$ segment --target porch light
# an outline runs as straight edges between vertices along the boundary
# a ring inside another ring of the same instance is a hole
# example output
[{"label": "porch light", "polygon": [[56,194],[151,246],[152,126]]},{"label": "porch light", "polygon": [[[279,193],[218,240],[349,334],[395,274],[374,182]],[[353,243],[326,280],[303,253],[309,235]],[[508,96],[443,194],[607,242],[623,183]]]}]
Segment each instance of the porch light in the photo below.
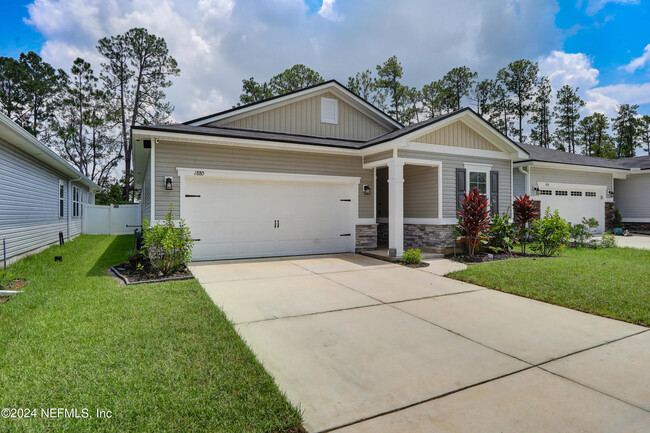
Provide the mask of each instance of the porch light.
[{"label": "porch light", "polygon": [[165,177],[165,190],[173,190],[173,181],[172,177]]},{"label": "porch light", "polygon": [[608,191],[608,194],[612,197],[614,197],[614,191]]},{"label": "porch light", "polygon": [[363,185],[363,194],[366,195],[371,195],[371,187],[368,185]]},{"label": "porch light", "polygon": [[539,187],[535,187],[534,186],[533,191],[538,192],[540,191]]}]

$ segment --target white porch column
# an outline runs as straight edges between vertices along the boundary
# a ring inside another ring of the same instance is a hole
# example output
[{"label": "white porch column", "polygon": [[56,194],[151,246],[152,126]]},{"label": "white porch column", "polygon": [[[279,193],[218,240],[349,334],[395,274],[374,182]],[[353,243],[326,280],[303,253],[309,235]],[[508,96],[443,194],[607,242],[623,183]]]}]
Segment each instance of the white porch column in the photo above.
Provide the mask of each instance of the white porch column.
[{"label": "white porch column", "polygon": [[403,239],[404,233],[403,203],[404,199],[403,191],[404,185],[403,173],[404,163],[397,160],[391,160],[388,165],[389,213],[389,256],[394,251],[396,257],[401,257],[404,251]]}]

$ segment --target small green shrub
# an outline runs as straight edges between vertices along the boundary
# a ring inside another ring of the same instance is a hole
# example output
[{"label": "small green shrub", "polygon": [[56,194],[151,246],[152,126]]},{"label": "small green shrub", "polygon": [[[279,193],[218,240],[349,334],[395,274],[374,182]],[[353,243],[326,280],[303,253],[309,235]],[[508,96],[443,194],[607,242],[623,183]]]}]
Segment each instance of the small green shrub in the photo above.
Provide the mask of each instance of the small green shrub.
[{"label": "small green shrub", "polygon": [[544,217],[532,222],[530,231],[532,236],[531,250],[540,252],[544,256],[548,257],[557,253],[568,241],[570,237],[570,224],[560,217],[558,211],[551,213],[550,208],[546,208]]},{"label": "small green shrub", "polygon": [[417,264],[421,262],[421,253],[420,249],[409,249],[403,253],[402,258],[403,261],[408,264]]},{"label": "small green shrub", "polygon": [[622,216],[618,208],[614,206],[613,211],[614,216],[612,220],[612,224],[613,228],[623,228]]},{"label": "small green shrub", "polygon": [[489,245],[496,252],[502,251],[506,253],[510,253],[513,247],[517,242],[517,236],[518,230],[516,225],[507,214],[502,216],[497,214],[492,216],[490,229],[488,237],[489,237]]},{"label": "small green shrub", "polygon": [[603,234],[599,243],[597,244],[598,248],[611,248],[616,246],[616,236],[610,233],[603,233]]},{"label": "small green shrub", "polygon": [[191,259],[193,242],[189,229],[185,224],[183,220],[180,220],[177,228],[172,218],[173,206],[170,204],[169,211],[161,223],[154,225],[150,225],[149,221],[145,219],[143,222],[143,245],[146,257],[149,259],[152,269],[164,275],[169,275],[177,271],[183,270],[185,266]]},{"label": "small green shrub", "polygon": [[588,240],[593,237],[591,230],[597,228],[599,225],[598,221],[594,218],[585,219],[583,216],[582,223],[579,224],[571,225],[570,230],[570,235],[573,240],[571,244],[572,247],[585,247],[592,246],[592,243]]}]

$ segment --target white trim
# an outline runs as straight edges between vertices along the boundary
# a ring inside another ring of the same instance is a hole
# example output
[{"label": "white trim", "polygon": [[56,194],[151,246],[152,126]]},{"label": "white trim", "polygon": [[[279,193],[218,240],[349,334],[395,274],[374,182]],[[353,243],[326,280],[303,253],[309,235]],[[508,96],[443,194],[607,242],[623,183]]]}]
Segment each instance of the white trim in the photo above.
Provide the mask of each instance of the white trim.
[{"label": "white trim", "polygon": [[606,193],[609,187],[610,186],[604,185],[575,184],[546,182],[538,181],[536,186],[540,189],[561,190],[580,190],[584,191],[587,190],[600,192],[598,191],[604,190]]},{"label": "white trim", "polygon": [[373,218],[357,218],[356,221],[356,225],[367,225],[376,224],[375,219]]},{"label": "white trim", "polygon": [[650,218],[636,218],[633,217],[629,218],[622,218],[622,222],[627,222],[632,223],[636,222],[641,223],[650,223]]},{"label": "white trim", "polygon": [[394,160],[394,157],[384,159],[367,163],[362,163],[362,168],[365,169],[375,169],[379,167],[387,166],[390,162]]},{"label": "white trim", "polygon": [[165,131],[145,130],[133,130],[134,137],[139,136],[147,136],[147,134],[172,141],[184,143],[195,143],[221,145],[233,147],[241,147],[308,152],[315,153],[338,154],[342,154],[359,156],[361,152],[357,149],[350,149],[317,145],[303,144],[285,143],[278,141],[248,139],[202,135],[182,132],[180,133]]},{"label": "white trim", "polygon": [[[223,170],[196,168],[191,168],[177,167],[176,169],[180,176],[203,177],[230,179],[265,180],[274,181],[318,182],[323,183],[360,184],[360,177],[325,175],[299,174],[293,173],[250,171],[228,170]],[[195,171],[200,171],[205,174],[201,176],[195,176]]]},{"label": "white trim", "polygon": [[470,170],[477,171],[486,170],[490,171],[493,165],[492,164],[476,163],[470,163],[464,162],[463,164],[465,169]]},{"label": "white trim", "polygon": [[[514,212],[512,208],[512,204],[514,197],[514,173],[513,162],[511,159],[510,168],[510,197],[507,216],[514,218]],[[498,202],[497,205],[498,207]]]},{"label": "white trim", "polygon": [[[491,186],[491,179],[490,173],[492,166],[491,164],[471,163],[464,163],[464,166],[466,174],[466,193],[470,193],[470,176],[472,172],[485,173],[486,177],[486,190],[485,195],[489,202],[490,198]],[[512,184],[512,178],[511,181]]]},{"label": "white trim", "polygon": [[579,165],[563,163],[559,163],[535,161],[524,161],[522,162],[515,162],[515,167],[526,166],[544,167],[563,170],[578,171],[598,172],[620,174],[632,174],[628,169],[621,169],[601,167],[595,167],[583,165]]},{"label": "white trim", "polygon": [[[155,168],[156,164],[155,153],[156,140],[152,137],[150,137],[151,142],[150,159],[151,170],[150,171],[150,183],[151,189],[150,198],[151,202],[150,207],[150,222],[152,225],[155,220],[156,200],[155,195],[156,188],[155,187]],[[181,180],[181,184],[183,184],[183,180]]]},{"label": "white trim", "polygon": [[373,193],[372,191],[373,197],[373,218],[376,222],[377,216],[377,175],[376,168],[377,167],[373,168]]},{"label": "white trim", "polygon": [[[457,224],[458,220],[451,218],[404,218],[404,224],[413,224],[436,225],[448,225]],[[389,217],[377,217],[377,223],[389,223]]]},{"label": "white trim", "polygon": [[241,115],[247,113],[276,104],[281,105],[290,101],[297,101],[309,97],[313,94],[323,93],[328,90],[336,90],[335,94],[343,99],[347,99],[358,105],[362,112],[371,113],[373,117],[380,119],[382,124],[392,126],[396,128],[402,128],[399,123],[367,102],[335,82],[325,83],[325,84],[258,103],[235,110],[229,111],[226,113],[216,114],[207,118],[201,119],[187,123],[192,126],[200,126],[220,120]]},{"label": "white trim", "polygon": [[464,156],[474,156],[496,159],[513,160],[513,154],[493,151],[467,148],[450,146],[436,144],[420,143],[412,142],[401,148],[404,150],[418,151],[432,153],[439,153]]}]

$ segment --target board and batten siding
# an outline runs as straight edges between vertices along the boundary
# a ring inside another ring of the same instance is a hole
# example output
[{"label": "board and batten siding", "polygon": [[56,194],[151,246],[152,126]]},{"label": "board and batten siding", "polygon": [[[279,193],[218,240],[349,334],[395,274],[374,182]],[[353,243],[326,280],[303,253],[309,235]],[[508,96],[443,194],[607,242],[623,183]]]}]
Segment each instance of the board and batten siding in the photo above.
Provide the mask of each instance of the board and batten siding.
[{"label": "board and batten siding", "polygon": [[151,218],[151,165],[151,151],[149,154],[145,171],[142,185],[141,198],[141,217],[143,221],[145,219],[150,220]]},{"label": "board and batten siding", "polygon": [[502,150],[499,149],[467,125],[461,121],[456,121],[447,126],[433,131],[412,140],[415,142],[448,146],[455,147],[460,147],[473,149],[495,151],[499,152]]},{"label": "board and batten siding", "polygon": [[589,185],[607,186],[609,189],[613,189],[613,175],[610,173],[603,173],[577,170],[549,168],[533,166],[528,168],[530,171],[530,183],[531,189],[541,183],[555,183],[566,184]]},{"label": "board and batten siding", "polygon": [[464,163],[487,164],[492,165],[491,170],[499,171],[499,213],[504,214],[511,205],[511,186],[512,172],[510,160],[447,154],[405,150],[398,150],[398,156],[400,157],[427,160],[440,161],[442,164],[442,174],[443,218],[456,218],[456,196],[455,189],[457,168],[464,168]]},{"label": "board and batten siding", "polygon": [[[390,131],[387,127],[377,122],[330,92],[325,92],[314,96],[283,105],[265,107],[250,113],[243,114],[239,116],[225,119],[208,124],[207,126],[223,126],[237,128],[267,131],[356,140],[368,140]],[[338,100],[338,124],[333,124],[321,122],[321,97]]]},{"label": "board and batten siding", "polygon": [[438,218],[438,167],[423,166],[406,164],[404,167],[404,218]]},{"label": "board and batten siding", "polygon": [[[155,153],[155,214],[157,220],[164,218],[171,202],[174,206],[174,217],[179,218],[180,196],[180,180],[176,168],[232,170],[305,174],[360,177],[359,192],[359,218],[374,218],[374,199],[372,195],[364,195],[362,188],[364,184],[373,186],[373,170],[363,170],[361,156],[355,156],[311,153],[294,151],[283,151],[252,148],[221,146],[166,141],[162,141],[156,144]],[[174,188],[171,192],[164,189],[164,176],[172,176]]]},{"label": "board and batten siding", "polygon": [[634,222],[635,219],[642,221],[647,221],[650,217],[650,173],[638,174],[629,175],[624,179],[615,179],[614,199],[616,207],[618,208],[623,218],[629,222]]},{"label": "board and batten siding", "polygon": [[[67,217],[71,209],[69,179],[7,142],[0,139],[0,242],[5,237],[7,246],[7,258],[9,259],[58,242],[60,231],[67,238],[68,224]],[[70,238],[82,233],[82,217],[70,218]],[[64,216],[59,219],[59,181],[64,181]],[[75,185],[85,192],[85,198],[89,197],[88,189],[80,185]]]}]

